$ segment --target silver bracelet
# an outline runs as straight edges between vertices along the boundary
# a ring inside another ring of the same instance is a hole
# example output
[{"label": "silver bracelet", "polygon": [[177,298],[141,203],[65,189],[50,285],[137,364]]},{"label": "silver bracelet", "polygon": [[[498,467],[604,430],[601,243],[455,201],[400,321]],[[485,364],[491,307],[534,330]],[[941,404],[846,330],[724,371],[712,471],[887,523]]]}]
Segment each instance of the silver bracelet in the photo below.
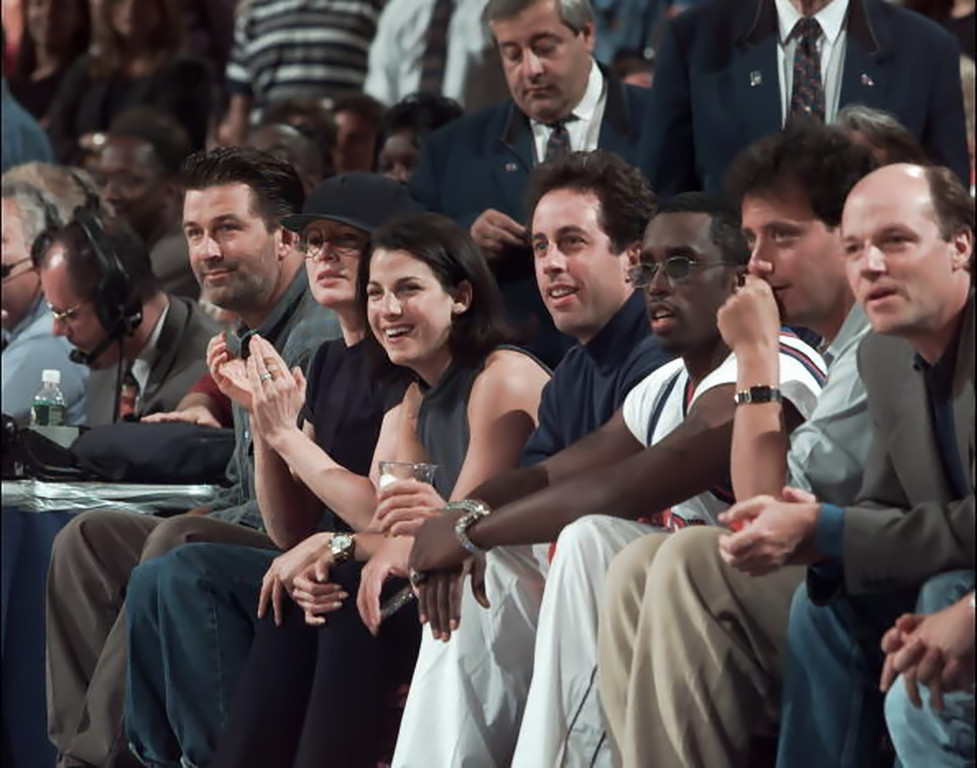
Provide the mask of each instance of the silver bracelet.
[{"label": "silver bracelet", "polygon": [[454,530],[457,541],[465,550],[472,554],[476,554],[486,552],[473,543],[468,535],[468,529],[479,520],[489,515],[491,511],[489,507],[481,501],[473,499],[464,499],[446,504],[445,510],[462,510],[466,513],[455,522]]}]

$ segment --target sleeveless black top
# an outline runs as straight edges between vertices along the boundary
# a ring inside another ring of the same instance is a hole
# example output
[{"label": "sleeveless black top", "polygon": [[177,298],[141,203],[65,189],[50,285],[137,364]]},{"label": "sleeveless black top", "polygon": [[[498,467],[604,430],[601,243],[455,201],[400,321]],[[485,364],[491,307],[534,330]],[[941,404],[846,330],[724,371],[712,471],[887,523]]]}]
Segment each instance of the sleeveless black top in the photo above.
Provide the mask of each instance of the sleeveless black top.
[{"label": "sleeveless black top", "polygon": [[[457,361],[452,363],[434,387],[427,387],[423,382],[419,383],[423,399],[419,411],[417,425],[418,437],[431,462],[438,465],[433,484],[438,492],[445,500],[449,499],[456,483],[468,451],[470,436],[468,417],[468,405],[473,384],[484,369],[488,354],[476,363],[463,364]],[[528,356],[548,372],[548,368],[530,353],[520,347],[501,345],[491,351],[505,349],[515,351]]]}]

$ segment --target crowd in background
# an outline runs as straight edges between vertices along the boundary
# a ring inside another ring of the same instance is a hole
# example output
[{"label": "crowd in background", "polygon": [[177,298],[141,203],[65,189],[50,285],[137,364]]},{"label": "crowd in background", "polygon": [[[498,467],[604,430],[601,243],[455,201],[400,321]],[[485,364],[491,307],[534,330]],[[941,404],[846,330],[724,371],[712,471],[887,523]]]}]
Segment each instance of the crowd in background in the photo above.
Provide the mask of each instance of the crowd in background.
[{"label": "crowd in background", "polygon": [[[55,540],[47,588],[47,729],[62,768],[93,766],[293,766],[707,768],[885,765],[894,748],[903,768],[973,764],[973,265],[975,154],[974,2],[955,0],[3,0],[3,413],[26,425],[43,370],[58,368],[70,425],[176,422],[233,431],[234,448],[217,501],[170,519],[100,509],[77,516]],[[434,482],[386,482],[377,462],[436,463]],[[893,295],[910,307],[892,320]]]}]

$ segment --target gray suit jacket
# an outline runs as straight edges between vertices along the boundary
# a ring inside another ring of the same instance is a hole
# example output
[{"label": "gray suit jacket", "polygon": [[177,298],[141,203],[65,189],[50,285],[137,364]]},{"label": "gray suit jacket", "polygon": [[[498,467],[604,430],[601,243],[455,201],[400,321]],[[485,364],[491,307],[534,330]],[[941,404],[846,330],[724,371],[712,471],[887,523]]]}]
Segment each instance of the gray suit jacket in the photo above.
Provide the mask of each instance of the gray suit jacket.
[{"label": "gray suit jacket", "polygon": [[[209,341],[220,329],[195,301],[169,294],[170,307],[157,343],[158,356],[152,368],[146,388],[140,395],[139,416],[156,412],[173,410],[182,398],[207,370],[206,361],[206,348]],[[112,422],[116,387],[117,367],[113,365],[106,369],[92,371],[89,381],[87,399],[87,426],[96,426]]]},{"label": "gray suit jacket", "polygon": [[857,503],[845,509],[843,544],[845,586],[849,595],[914,588],[935,574],[954,569],[973,569],[975,561],[974,450],[974,406],[975,320],[974,297],[970,295],[960,332],[952,392],[955,433],[959,456],[968,479],[969,493],[961,499],[954,499],[943,468],[921,372],[913,368],[914,353],[906,341],[870,333],[859,349],[859,367],[867,392],[874,435]]}]

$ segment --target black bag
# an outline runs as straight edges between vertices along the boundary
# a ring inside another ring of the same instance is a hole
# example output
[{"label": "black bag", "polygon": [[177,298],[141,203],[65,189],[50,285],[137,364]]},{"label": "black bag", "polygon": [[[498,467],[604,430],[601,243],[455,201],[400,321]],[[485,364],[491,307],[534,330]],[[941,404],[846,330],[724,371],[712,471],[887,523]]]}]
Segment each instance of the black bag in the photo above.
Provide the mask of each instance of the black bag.
[{"label": "black bag", "polygon": [[45,481],[79,481],[91,479],[86,472],[77,467],[77,463],[71,450],[65,448],[40,433],[19,426],[14,419],[6,414],[2,414],[2,446],[0,450],[2,457],[2,479],[10,480],[35,479]]},{"label": "black bag", "polygon": [[182,422],[145,423],[139,422],[120,422],[90,429],[76,439],[72,446],[77,466],[82,470],[99,478],[119,482],[158,484],[217,484],[226,482],[225,471],[235,447],[235,437],[232,429],[208,427]]}]

